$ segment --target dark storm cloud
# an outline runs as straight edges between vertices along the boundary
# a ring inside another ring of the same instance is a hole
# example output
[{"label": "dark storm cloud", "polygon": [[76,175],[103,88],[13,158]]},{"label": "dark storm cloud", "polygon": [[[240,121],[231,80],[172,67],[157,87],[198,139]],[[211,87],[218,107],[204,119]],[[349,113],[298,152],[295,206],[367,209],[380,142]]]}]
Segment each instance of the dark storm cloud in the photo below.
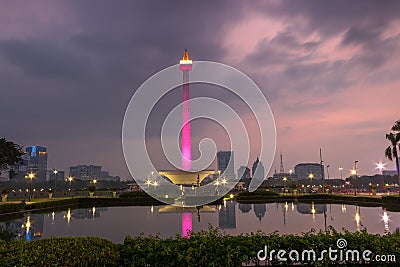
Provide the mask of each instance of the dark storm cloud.
[{"label": "dark storm cloud", "polygon": [[359,26],[368,27],[373,30],[381,29],[390,24],[393,20],[398,19],[398,15],[400,10],[400,2],[395,0],[379,2],[372,0],[363,0],[347,1],[345,0],[331,1],[301,0],[297,1],[260,2],[257,11],[268,13],[269,15],[277,17],[282,20],[284,18],[290,21],[300,17],[307,21],[307,29],[312,31],[317,30],[325,36],[334,35],[354,26]]},{"label": "dark storm cloud", "polygon": [[[382,31],[399,15],[400,1],[386,1],[382,4],[376,1],[299,1],[255,2],[224,1],[210,2],[196,1],[186,2],[180,1],[76,1],[23,3],[14,7],[14,2],[1,2],[0,53],[1,109],[2,117],[0,124],[2,135],[23,145],[29,145],[33,143],[47,145],[55,156],[49,158],[50,164],[57,157],[66,162],[110,164],[116,169],[124,167],[120,143],[121,127],[125,109],[131,97],[140,84],[159,70],[178,62],[184,49],[188,47],[191,57],[195,60],[221,61],[229,64],[229,47],[224,41],[225,36],[236,23],[258,15],[285,22],[288,27],[274,36],[261,38],[253,51],[245,47],[245,59],[238,65],[267,91],[267,95],[276,103],[294,92],[313,95],[320,94],[324,95],[345,89],[354,83],[353,71],[358,68],[367,71],[379,69],[398,47],[398,40],[384,38]],[[316,50],[320,48],[326,37],[342,35],[342,47],[346,48],[359,45],[365,51],[347,60],[321,60],[313,63]],[[287,108],[288,112],[316,109],[324,102],[308,103],[299,102]],[[306,41],[302,37],[315,31],[322,36],[320,41]],[[220,97],[229,102],[232,98],[221,93]],[[384,77],[399,78],[396,73],[388,74]],[[1,10],[7,10],[12,16],[6,17]],[[171,106],[165,105],[160,111],[168,110]],[[243,36],[237,36],[237,42],[242,41]],[[35,21],[46,21],[36,25]]]},{"label": "dark storm cloud", "polygon": [[[241,11],[237,4],[225,2],[213,3],[213,9],[208,4],[197,2],[190,3],[174,1],[145,1],[141,2],[121,1],[114,3],[107,1],[67,1],[60,3],[52,3],[55,8],[44,9],[43,12],[56,12],[45,16],[55,21],[60,13],[67,9],[71,17],[62,24],[54,24],[55,29],[47,31],[29,24],[32,19],[28,16],[38,16],[27,11],[25,28],[35,32],[28,38],[18,38],[18,32],[10,38],[0,37],[0,61],[2,96],[0,100],[1,111],[14,115],[1,119],[0,126],[3,135],[23,145],[29,145],[34,143],[47,145],[56,157],[85,162],[106,162],[111,157],[118,155],[119,167],[124,166],[120,146],[114,147],[110,153],[103,153],[104,145],[88,146],[89,139],[116,144],[120,142],[121,128],[125,109],[133,93],[140,84],[156,72],[172,64],[176,64],[187,47],[190,51],[194,60],[220,60],[226,55],[221,44],[224,30],[229,26],[229,21],[240,17]],[[65,150],[65,144],[75,144],[77,151]],[[12,28],[16,22],[10,18],[6,27]],[[2,3],[2,10],[7,9],[8,3]],[[53,25],[49,23],[44,26],[51,29]],[[50,165],[55,157],[49,157]],[[17,8],[11,4],[9,8]]]}]

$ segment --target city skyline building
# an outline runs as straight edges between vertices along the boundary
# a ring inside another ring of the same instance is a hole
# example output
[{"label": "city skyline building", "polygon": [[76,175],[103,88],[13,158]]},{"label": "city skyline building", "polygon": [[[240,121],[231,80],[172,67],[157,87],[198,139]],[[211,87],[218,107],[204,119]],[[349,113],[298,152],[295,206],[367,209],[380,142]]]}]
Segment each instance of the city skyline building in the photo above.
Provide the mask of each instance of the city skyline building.
[{"label": "city skyline building", "polygon": [[217,169],[220,173],[222,175],[227,177],[231,179],[235,179],[234,159],[234,152],[232,151],[222,151],[222,150],[217,152]]},{"label": "city skyline building", "polygon": [[69,172],[69,176],[75,177],[73,178],[76,179],[84,181],[89,181],[95,179],[100,179],[101,175],[101,166],[91,165],[78,165],[74,166],[71,166]]},{"label": "city skyline building", "polygon": [[31,146],[27,146],[25,150],[26,154],[27,152],[28,157],[26,157],[27,161],[27,168],[26,172],[29,173],[34,173],[35,175],[35,179],[39,181],[45,181],[47,176],[47,160],[48,156],[47,149],[45,146],[40,146],[35,145]]},{"label": "city skyline building", "polygon": [[322,165],[322,168],[320,163],[299,163],[294,168],[296,176],[298,180],[310,179],[309,176],[310,174],[314,175],[312,179],[317,180],[321,180],[323,179],[324,165]]},{"label": "city skyline building", "polygon": [[252,169],[252,177],[258,179],[263,180],[265,178],[265,174],[264,167],[261,161],[260,161],[258,157],[254,163],[253,162]]},{"label": "city skyline building", "polygon": [[61,170],[57,170],[56,174],[54,171],[55,170],[47,170],[47,174],[46,181],[55,181],[53,180],[60,181],[64,181],[65,179],[65,172]]},{"label": "city skyline building", "polygon": [[237,172],[237,174],[239,179],[250,179],[251,177],[251,173],[250,168],[249,168],[246,166],[240,166],[240,167]]}]

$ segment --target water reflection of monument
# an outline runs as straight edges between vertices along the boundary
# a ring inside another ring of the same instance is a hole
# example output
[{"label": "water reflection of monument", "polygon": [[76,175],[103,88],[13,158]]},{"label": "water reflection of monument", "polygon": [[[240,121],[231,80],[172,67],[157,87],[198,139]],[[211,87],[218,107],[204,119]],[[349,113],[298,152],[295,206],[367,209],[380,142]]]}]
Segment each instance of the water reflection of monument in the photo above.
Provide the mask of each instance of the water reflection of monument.
[{"label": "water reflection of monument", "polygon": [[298,203],[297,206],[297,211],[302,214],[322,214],[327,211],[327,204],[302,203]]},{"label": "water reflection of monument", "polygon": [[216,209],[207,205],[206,205],[199,207],[180,207],[172,205],[170,205],[159,208],[158,212],[161,213],[181,213],[181,232],[183,237],[188,237],[188,232],[190,232],[193,230],[192,221],[193,214],[196,214],[198,221],[200,221],[201,215],[201,213],[208,212],[214,212],[217,210]]},{"label": "water reflection of monument", "polygon": [[18,239],[25,239],[28,241],[40,239],[43,233],[44,214],[32,214],[28,213],[23,215],[25,216],[20,219],[16,219],[10,222],[1,222],[0,224],[5,230],[16,234]]},{"label": "water reflection of monument", "polygon": [[224,229],[235,229],[236,227],[236,202],[229,201],[224,203],[224,204],[219,211],[219,228]]}]

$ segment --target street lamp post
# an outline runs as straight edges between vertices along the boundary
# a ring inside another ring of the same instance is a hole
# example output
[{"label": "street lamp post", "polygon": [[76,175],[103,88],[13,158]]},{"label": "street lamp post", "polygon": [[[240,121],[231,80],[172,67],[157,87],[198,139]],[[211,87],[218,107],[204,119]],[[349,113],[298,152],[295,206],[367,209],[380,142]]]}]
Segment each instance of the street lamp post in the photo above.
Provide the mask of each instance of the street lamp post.
[{"label": "street lamp post", "polygon": [[34,173],[30,173],[29,172],[28,177],[30,181],[30,185],[29,196],[29,200],[33,199],[32,198],[32,180],[35,176],[35,175]]},{"label": "street lamp post", "polygon": [[283,192],[285,195],[286,191],[286,186],[287,178],[285,175],[282,180],[283,180]]},{"label": "street lamp post", "polygon": [[382,177],[382,188],[385,188],[384,178],[383,171],[384,167],[385,169],[385,164],[381,162],[380,161],[377,165],[377,169],[379,169],[381,173]]},{"label": "street lamp post", "polygon": [[56,191],[56,183],[58,171],[59,170],[55,169],[53,170],[54,178],[54,191]]},{"label": "street lamp post", "polygon": [[72,176],[68,176],[67,180],[69,181],[69,194],[71,198],[71,184],[73,180],[73,177]]},{"label": "street lamp post", "polygon": [[354,168],[351,172],[351,174],[355,176],[355,184],[356,182],[354,194],[356,196],[358,192],[358,182],[357,169],[357,165],[358,161],[356,160],[354,163]]},{"label": "street lamp post", "polygon": [[312,179],[314,178],[314,174],[312,173],[311,172],[308,176],[309,179],[310,177],[311,181],[311,192],[313,192],[313,188]]},{"label": "street lamp post", "polygon": [[[330,165],[327,165],[327,175],[328,183],[330,179],[329,170]],[[325,189],[326,191],[326,188]],[[325,192],[324,191],[324,193],[325,193]]]},{"label": "street lamp post", "polygon": [[343,179],[343,167],[340,166],[339,168],[341,179]]}]

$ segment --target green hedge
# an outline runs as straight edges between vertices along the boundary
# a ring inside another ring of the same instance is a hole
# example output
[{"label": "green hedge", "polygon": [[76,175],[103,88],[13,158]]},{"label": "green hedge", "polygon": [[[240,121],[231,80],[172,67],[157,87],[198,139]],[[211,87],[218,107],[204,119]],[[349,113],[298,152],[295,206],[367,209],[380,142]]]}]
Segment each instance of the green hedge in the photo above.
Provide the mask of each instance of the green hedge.
[{"label": "green hedge", "polygon": [[44,239],[31,242],[23,241],[0,242],[0,258],[1,266],[117,266],[120,260],[119,251],[119,245],[114,244],[110,241],[104,239],[91,237],[70,237],[66,238],[58,238]]},{"label": "green hedge", "polygon": [[25,207],[25,204],[19,204],[8,203],[4,204],[1,204],[0,207],[0,214],[4,214],[18,212],[24,211]]},{"label": "green hedge", "polygon": [[[400,259],[400,234],[389,234],[384,236],[369,234],[365,231],[353,233],[344,230],[340,233],[330,227],[327,232],[317,232],[313,231],[300,235],[280,235],[276,232],[269,234],[260,232],[235,236],[226,235],[218,230],[210,227],[209,230],[191,234],[190,238],[176,237],[163,239],[158,236],[143,237],[143,235],[135,237],[126,237],[122,245],[114,244],[106,239],[90,237],[58,238],[44,239],[30,242],[22,241],[14,241],[10,242],[0,241],[0,260],[1,266],[241,266],[245,264],[258,265],[257,252],[267,245],[269,251],[282,249],[288,251],[297,249],[300,253],[305,249],[312,249],[316,251],[318,256],[323,249],[337,249],[337,239],[344,238],[347,242],[347,249],[363,251],[369,249],[376,255],[395,255],[396,259]],[[331,264],[326,257],[323,262],[313,262],[312,266],[327,266]],[[358,266],[362,266],[366,263],[361,261]],[[276,264],[279,262],[273,259],[272,264]],[[301,265],[310,262],[300,262]]]},{"label": "green hedge", "polygon": [[143,191],[132,191],[134,192],[129,192],[121,194],[119,197],[122,198],[129,198],[146,197],[150,198],[152,197],[145,192]]}]

